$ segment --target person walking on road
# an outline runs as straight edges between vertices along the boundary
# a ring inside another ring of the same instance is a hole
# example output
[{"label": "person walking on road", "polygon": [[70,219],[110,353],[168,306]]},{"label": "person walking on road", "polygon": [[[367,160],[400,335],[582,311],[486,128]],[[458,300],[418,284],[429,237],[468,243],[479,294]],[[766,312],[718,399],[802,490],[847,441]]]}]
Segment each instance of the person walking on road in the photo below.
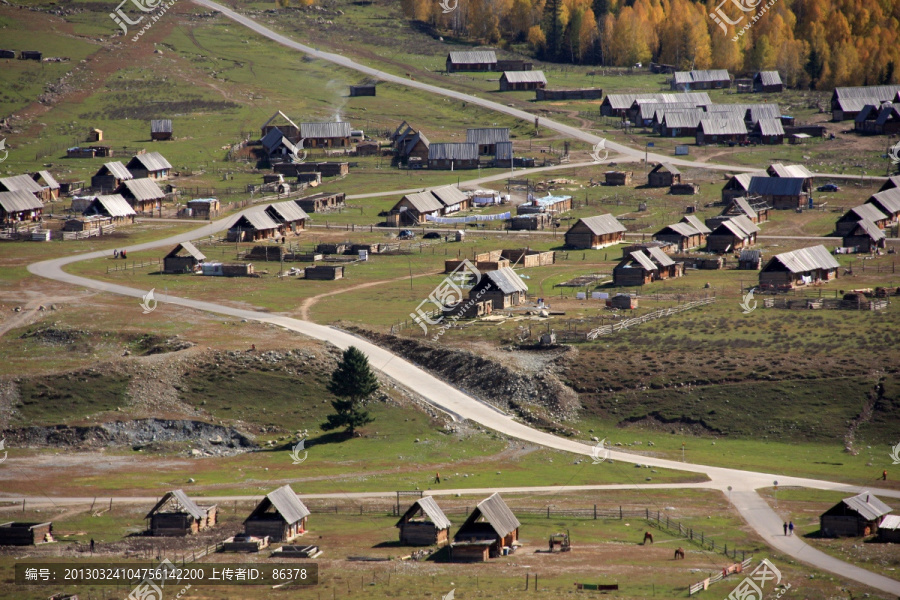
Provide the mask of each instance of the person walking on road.
[{"label": "person walking on road", "polygon": [[794,529],[794,525],[792,521],[788,524],[789,536],[792,536],[793,534]]},{"label": "person walking on road", "polygon": [[434,483],[439,484],[440,484],[440,475],[438,471],[436,474]]},{"label": "person walking on road", "polygon": [[787,536],[788,534],[788,524],[789,523],[785,522],[783,524],[784,535]]}]

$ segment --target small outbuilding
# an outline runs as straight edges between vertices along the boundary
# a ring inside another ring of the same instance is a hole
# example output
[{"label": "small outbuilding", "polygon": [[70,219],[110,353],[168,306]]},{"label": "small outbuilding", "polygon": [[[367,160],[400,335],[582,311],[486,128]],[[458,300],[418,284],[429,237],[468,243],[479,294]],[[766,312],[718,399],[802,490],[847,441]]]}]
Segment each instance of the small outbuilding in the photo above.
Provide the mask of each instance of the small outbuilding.
[{"label": "small outbuilding", "polygon": [[305,278],[312,280],[333,280],[342,279],[344,276],[344,267],[339,265],[335,266],[331,265],[318,265],[314,266],[306,267],[305,272]]},{"label": "small outbuilding", "polygon": [[507,265],[496,270],[483,273],[481,278],[469,292],[469,300],[476,299],[483,301],[491,300],[493,308],[499,310],[524,303],[527,297],[528,287],[515,271]]},{"label": "small outbuilding", "polygon": [[119,224],[133,223],[136,214],[135,211],[122,195],[118,194],[100,195],[94,197],[82,212],[83,216],[89,217],[94,216],[110,217],[110,223]]},{"label": "small outbuilding", "polygon": [[652,169],[648,175],[648,183],[649,187],[669,187],[675,184],[679,184],[682,182],[681,173],[676,167],[668,163],[659,163]]},{"label": "small outbuilding", "polygon": [[762,266],[762,253],[760,250],[752,249],[742,249],[739,258],[739,263],[738,270],[760,270]]},{"label": "small outbuilding", "polygon": [[432,496],[425,496],[415,501],[395,525],[399,530],[399,540],[401,544],[418,546],[443,545],[449,542],[449,531],[451,523]]},{"label": "small outbuilding", "polygon": [[864,491],[856,496],[845,498],[820,516],[820,532],[823,537],[858,537],[867,536],[877,532],[881,518],[893,511],[891,508],[868,491]]},{"label": "small outbuilding", "polygon": [[566,246],[579,249],[598,249],[621,242],[624,238],[625,226],[609,213],[580,219],[566,232],[565,237]]},{"label": "small outbuilding", "polygon": [[856,252],[868,253],[880,248],[885,248],[886,238],[885,232],[874,223],[867,219],[862,219],[856,223],[856,227],[842,238],[843,247],[848,248],[856,248]]},{"label": "small outbuilding", "polygon": [[183,242],[178,245],[164,257],[164,273],[191,273],[202,263],[206,260],[206,256],[201,252],[190,242]]},{"label": "small outbuilding", "polygon": [[450,550],[450,560],[460,562],[482,562],[502,555],[514,547],[518,539],[520,523],[498,493],[493,495],[479,503],[471,513],[455,535]]},{"label": "small outbuilding", "polygon": [[376,84],[363,84],[361,85],[351,85],[349,88],[349,97],[372,96],[376,96]]},{"label": "small outbuilding", "polygon": [[499,88],[500,92],[507,91],[535,90],[545,88],[547,84],[547,80],[542,71],[538,70],[530,71],[506,71],[501,75],[499,83]]},{"label": "small outbuilding", "polygon": [[146,152],[141,154],[135,155],[125,166],[135,179],[146,178],[153,180],[163,180],[168,179],[172,165],[158,152]]},{"label": "small outbuilding", "polygon": [[282,542],[289,541],[306,532],[307,523],[310,512],[288,484],[266,495],[244,522],[244,531],[247,536],[262,538],[268,537],[271,541]]},{"label": "small outbuilding", "polygon": [[297,205],[307,213],[314,212],[327,212],[345,207],[345,193],[324,192],[315,195],[294,200]]},{"label": "small outbuilding", "polygon": [[265,212],[259,211],[257,212],[247,212],[239,216],[229,228],[227,234],[227,242],[238,242],[257,241],[274,237],[278,234],[279,225]]},{"label": "small outbuilding", "polygon": [[157,141],[160,140],[171,140],[173,134],[172,119],[158,119],[150,121],[151,140]]},{"label": "small outbuilding", "polygon": [[180,489],[167,492],[144,518],[149,520],[148,532],[152,536],[182,536],[194,534],[214,526],[217,520],[217,506],[200,507]]},{"label": "small outbuilding", "polygon": [[0,525],[0,546],[31,546],[54,541],[52,535],[52,522],[39,523],[29,522],[7,522]]},{"label": "small outbuilding", "polygon": [[878,526],[878,539],[880,542],[895,543],[900,543],[900,515],[885,515]]},{"label": "small outbuilding", "polygon": [[632,184],[633,172],[629,171],[607,171],[605,174],[605,184],[611,186],[623,186]]},{"label": "small outbuilding", "polygon": [[217,217],[221,208],[219,199],[214,198],[196,198],[187,202],[187,207],[190,211],[190,215],[194,217],[207,218]]}]

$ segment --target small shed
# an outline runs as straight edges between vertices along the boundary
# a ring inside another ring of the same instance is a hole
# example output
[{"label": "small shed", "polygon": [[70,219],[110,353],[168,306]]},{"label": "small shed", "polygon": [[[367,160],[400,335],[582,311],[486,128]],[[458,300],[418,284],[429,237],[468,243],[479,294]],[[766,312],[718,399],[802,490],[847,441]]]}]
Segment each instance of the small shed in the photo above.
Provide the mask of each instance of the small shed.
[{"label": "small shed", "polygon": [[534,213],[532,214],[527,214],[514,216],[510,218],[508,228],[511,230],[542,230],[551,226],[553,219],[552,215],[547,213]]},{"label": "small shed", "polygon": [[203,530],[215,526],[217,519],[217,506],[200,507],[180,489],[166,493],[144,518],[149,520],[148,532],[153,536],[183,536],[198,533]]},{"label": "small shed", "polygon": [[187,208],[191,211],[191,216],[203,218],[211,218],[217,216],[221,208],[220,201],[216,198],[195,198],[187,202]]},{"label": "small shed", "polygon": [[612,214],[605,214],[580,219],[566,232],[565,237],[566,246],[579,249],[597,249],[621,242],[624,238],[625,227]]},{"label": "small shed", "polygon": [[164,273],[189,273],[194,271],[207,258],[190,242],[183,242],[178,245],[164,257]]},{"label": "small shed", "polygon": [[606,306],[610,308],[632,310],[638,308],[638,299],[628,294],[619,293],[606,300]]},{"label": "small shed", "polygon": [[25,50],[20,52],[19,59],[22,60],[31,60],[42,61],[42,51],[29,51]]},{"label": "small shed", "polygon": [[499,91],[510,91],[533,90],[545,88],[548,83],[542,71],[536,70],[534,71],[504,71],[500,78],[499,85]]},{"label": "small shed", "polygon": [[15,58],[15,51],[12,50],[0,49],[0,59],[11,59]]},{"label": "small shed", "polygon": [[826,537],[856,537],[867,536],[877,532],[882,517],[893,511],[891,508],[868,491],[864,491],[856,496],[845,498],[820,516],[820,530],[822,535]]},{"label": "small shed", "polygon": [[0,546],[30,546],[54,541],[52,535],[52,522],[39,523],[31,522],[7,522],[0,525]]},{"label": "small shed", "polygon": [[345,207],[345,193],[324,192],[315,195],[294,200],[297,205],[307,213],[314,212],[327,212]]},{"label": "small shed", "polygon": [[451,560],[461,562],[482,562],[502,555],[505,548],[513,548],[518,539],[520,523],[498,493],[494,493],[475,507],[454,537],[450,552]]},{"label": "small shed", "polygon": [[40,185],[42,189],[42,200],[45,202],[58,199],[60,195],[60,185],[50,173],[46,170],[42,170],[31,174],[32,179]]},{"label": "small shed", "polygon": [[659,163],[652,169],[648,175],[648,183],[649,187],[669,187],[675,184],[679,184],[682,182],[681,173],[676,167],[668,163]]},{"label": "small shed", "polygon": [[172,119],[159,119],[157,120],[151,120],[150,124],[151,136],[151,140],[171,140],[173,134]]},{"label": "small shed", "polygon": [[362,85],[351,85],[349,88],[349,97],[372,96],[376,96],[376,84],[364,84]]},{"label": "small shed", "polygon": [[98,142],[103,141],[103,130],[96,128],[91,128],[88,133],[86,142]]},{"label": "small shed", "polygon": [[617,186],[632,185],[633,172],[629,171],[607,171],[605,174],[605,184],[611,186]]},{"label": "small shed", "polygon": [[481,278],[469,292],[469,300],[475,299],[484,301],[491,300],[494,309],[502,309],[524,303],[528,292],[528,287],[515,271],[507,265],[496,270],[483,273]]},{"label": "small shed", "polygon": [[900,515],[885,515],[878,526],[878,540],[881,542],[896,543],[900,543]]},{"label": "small shed", "polygon": [[310,512],[288,484],[267,494],[247,518],[244,522],[244,531],[247,536],[263,538],[268,537],[273,541],[289,541],[306,532],[307,523]]},{"label": "small shed", "polygon": [[333,280],[342,279],[344,276],[344,266],[318,265],[314,266],[306,267],[305,272],[306,279],[317,280]]},{"label": "small shed", "polygon": [[416,545],[420,546],[443,545],[449,542],[449,530],[451,523],[432,496],[426,496],[416,500],[402,516],[395,526],[399,529],[399,542],[404,545]]},{"label": "small shed", "polygon": [[762,263],[762,253],[760,250],[752,249],[742,249],[739,257],[738,270],[757,270],[761,269]]},{"label": "small shed", "polygon": [[780,118],[761,118],[754,125],[750,135],[751,139],[765,145],[779,145],[784,143],[785,132],[782,125]]},{"label": "small shed", "polygon": [[760,93],[775,93],[783,91],[783,84],[780,75],[778,71],[761,71],[756,74],[753,79],[753,91]]}]

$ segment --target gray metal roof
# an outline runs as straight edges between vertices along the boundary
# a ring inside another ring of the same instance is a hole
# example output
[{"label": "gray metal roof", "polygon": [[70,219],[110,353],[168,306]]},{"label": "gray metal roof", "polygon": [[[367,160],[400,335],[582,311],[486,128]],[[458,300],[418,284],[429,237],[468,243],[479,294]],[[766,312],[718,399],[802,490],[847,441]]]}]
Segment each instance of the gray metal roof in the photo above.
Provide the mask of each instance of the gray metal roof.
[{"label": "gray metal roof", "polygon": [[287,523],[292,524],[298,522],[311,514],[307,507],[299,499],[288,484],[267,494],[264,500],[256,507],[247,520],[252,519],[254,515],[263,513],[268,507],[271,504]]},{"label": "gray metal roof", "polygon": [[852,220],[853,215],[859,218],[856,220],[867,219],[873,222],[883,221],[889,218],[876,207],[872,204],[863,204],[850,208],[841,219],[843,221]]},{"label": "gray metal roof", "polygon": [[595,216],[582,218],[572,227],[574,227],[580,222],[587,226],[594,235],[603,235],[626,231],[626,227],[611,214],[604,214]]},{"label": "gray metal roof", "polygon": [[764,86],[779,85],[783,84],[778,71],[762,71],[757,73],[754,79],[760,81]]},{"label": "gray metal roof", "polygon": [[22,190],[17,190],[13,191],[8,191],[0,192],[0,205],[6,213],[11,213],[44,208],[42,201],[29,192]]},{"label": "gray metal roof", "polygon": [[900,214],[900,188],[892,188],[873,194],[865,203],[872,204],[880,208],[880,210],[885,211],[891,215]]},{"label": "gray metal roof", "polygon": [[469,143],[432,143],[429,147],[429,151],[428,160],[478,160],[478,145]]},{"label": "gray metal roof", "polygon": [[900,188],[900,175],[896,175],[888,177],[882,186],[879,190],[880,192],[896,188]]},{"label": "gray metal roof", "polygon": [[172,119],[160,119],[158,120],[151,120],[151,133],[172,133]]},{"label": "gray metal roof", "polygon": [[495,150],[495,160],[509,160],[513,158],[513,147],[512,142],[497,142]]},{"label": "gray metal roof", "polygon": [[38,179],[42,179],[48,188],[53,189],[59,189],[59,183],[55,179],[50,173],[50,171],[42,170],[32,175],[32,179],[39,183]]},{"label": "gray metal roof", "polygon": [[719,231],[723,228],[728,231],[731,235],[740,239],[745,239],[751,236],[751,234],[759,232],[759,228],[754,225],[747,217],[740,215],[723,221],[710,235],[720,235],[725,232]]},{"label": "gray metal roof", "polygon": [[766,173],[772,177],[791,177],[812,178],[813,174],[803,165],[783,165],[780,163],[772,163],[767,169]]},{"label": "gray metal roof", "polygon": [[696,110],[695,104],[689,102],[667,103],[663,103],[653,100],[636,99],[632,106],[634,108],[636,103],[640,116],[640,118],[646,120],[652,119],[657,112],[669,110]]},{"label": "gray metal roof", "polygon": [[743,119],[732,114],[728,114],[728,116],[711,116],[701,119],[698,127],[702,129],[705,134],[710,135],[735,135],[746,134],[747,130]]},{"label": "gray metal roof", "polygon": [[35,181],[30,175],[17,175],[9,177],[0,178],[0,187],[1,187],[8,191],[23,191],[40,194],[42,191],[42,186]]},{"label": "gray metal roof", "polygon": [[666,230],[670,230],[682,236],[687,237],[695,236],[700,234],[700,232],[688,223],[681,222],[679,223],[671,224],[666,226],[655,234],[653,235],[658,235],[663,234]]},{"label": "gray metal roof", "polygon": [[668,172],[674,175],[679,175],[682,173],[673,164],[663,162],[656,165],[651,171],[651,173],[662,171]]},{"label": "gray metal roof", "polygon": [[646,251],[649,255],[650,259],[661,267],[667,267],[675,264],[675,261],[670,258],[663,250],[655,246],[651,246],[646,249]]},{"label": "gray metal roof", "polygon": [[682,222],[689,224],[693,227],[699,232],[703,234],[708,234],[712,231],[696,216],[694,215],[687,215],[682,218]]},{"label": "gray metal roof", "polygon": [[538,70],[531,71],[504,71],[500,79],[504,79],[510,83],[548,83],[542,71]]},{"label": "gray metal roof", "polygon": [[430,148],[430,142],[426,136],[423,132],[420,131],[415,133],[415,135],[411,136],[406,143],[404,148],[401,153],[401,154],[407,157],[410,153],[420,141],[424,144],[426,148]]},{"label": "gray metal roof", "polygon": [[241,222],[248,224],[255,230],[262,230],[277,229],[278,225],[269,215],[262,211],[250,211],[242,214],[230,225],[229,229],[234,229],[238,227]]},{"label": "gray metal roof", "polygon": [[503,294],[511,294],[517,292],[527,292],[528,287],[511,267],[503,267],[494,271],[489,271],[484,274]]},{"label": "gray metal roof", "polygon": [[651,271],[655,271],[659,269],[648,256],[640,250],[630,252],[628,257],[620,263],[617,267],[623,267],[632,263],[636,263],[646,270]]},{"label": "gray metal roof", "polygon": [[276,126],[268,131],[266,135],[261,139],[261,143],[265,150],[270,154],[281,145],[283,145],[288,148],[291,152],[296,153],[298,148],[287,138],[283,134]]},{"label": "gray metal roof", "polygon": [[757,177],[764,178],[769,176],[764,170],[763,172],[741,173],[736,175],[729,181],[729,185],[733,183],[739,188],[745,190],[749,190],[752,180]]},{"label": "gray metal roof", "polygon": [[270,204],[264,211],[277,222],[292,222],[307,219],[309,218],[308,214],[298,205],[293,200]]},{"label": "gray metal roof", "polygon": [[744,231],[748,234],[758,233],[761,229],[746,216],[744,215],[739,215],[731,218],[731,220],[735,223]]},{"label": "gray metal roof", "polygon": [[508,142],[510,138],[509,128],[467,128],[466,143],[489,144],[495,144],[501,142]]},{"label": "gray metal roof", "polygon": [[205,517],[207,511],[199,507],[192,499],[187,496],[183,490],[180,489],[167,492],[145,517],[149,519],[164,505],[171,499],[175,499],[175,512],[184,512],[196,519],[201,519]]},{"label": "gray metal roof", "polygon": [[300,136],[303,138],[341,138],[350,137],[351,125],[347,122],[313,122],[309,123],[300,123]]},{"label": "gray metal roof", "polygon": [[83,212],[84,215],[97,214],[105,214],[111,217],[124,217],[136,214],[133,208],[121,194],[113,194],[109,195],[99,195],[95,197]]},{"label": "gray metal roof", "polygon": [[878,115],[876,119],[876,125],[885,125],[888,121],[895,120],[900,120],[900,103],[887,104],[887,103],[880,107]]},{"label": "gray metal roof", "polygon": [[456,52],[450,52],[448,57],[452,64],[497,64],[497,59],[494,51],[458,51]]},{"label": "gray metal roof", "polygon": [[727,70],[723,69],[711,69],[709,70],[695,70],[687,72],[682,71],[673,73],[676,84],[689,83],[725,81],[730,81],[730,76]]},{"label": "gray metal roof", "polygon": [[[482,516],[490,525],[498,536],[503,537],[520,527],[520,523],[512,512],[505,503],[499,493],[494,493],[488,498],[479,503],[466,520],[459,530],[462,531],[477,522]],[[486,275],[489,275],[494,272],[490,272]]]},{"label": "gray metal roof", "polygon": [[818,245],[812,247],[800,249],[776,255],[772,257],[763,270],[767,270],[774,263],[780,263],[792,273],[803,273],[820,269],[830,270],[840,268],[839,264],[824,246]]},{"label": "gray metal roof", "polygon": [[760,250],[752,249],[742,249],[739,258],[740,261],[756,261],[760,260],[762,256],[762,252]]},{"label": "gray metal roof", "polygon": [[121,180],[130,180],[134,178],[132,174],[121,161],[114,161],[106,163],[98,170],[97,175],[99,175],[105,170],[116,179]]},{"label": "gray metal roof", "polygon": [[761,135],[766,136],[784,135],[785,133],[780,119],[776,118],[760,118],[757,124]]},{"label": "gray metal roof", "polygon": [[416,211],[420,213],[428,213],[442,210],[444,205],[430,192],[425,191],[421,192],[408,194],[401,199],[401,203],[405,199],[412,207]]},{"label": "gray metal roof", "polygon": [[780,196],[798,196],[802,194],[804,190],[805,178],[795,177],[762,177],[754,176],[751,180],[750,185],[748,189],[749,193],[763,196],[767,195]]},{"label": "gray metal roof", "polygon": [[851,98],[874,99],[878,102],[891,101],[900,90],[900,85],[881,85],[879,86],[838,87],[834,89],[833,98],[842,99]]},{"label": "gray metal roof", "polygon": [[883,101],[876,97],[867,96],[865,97],[839,97],[836,101],[838,108],[844,111],[851,112],[858,112],[864,110],[867,105],[873,105],[878,104]]},{"label": "gray metal roof", "polygon": [[781,111],[779,104],[766,103],[762,104],[751,105],[748,109],[748,117],[751,122],[755,123],[762,119],[776,119],[780,121]]},{"label": "gray metal roof", "polygon": [[[154,180],[146,178],[140,178],[136,179],[128,180],[122,182],[122,186],[130,192],[130,195],[139,201],[163,199],[166,195],[159,187]],[[119,194],[124,191],[120,185]]]},{"label": "gray metal roof", "polygon": [[648,101],[655,101],[659,103],[674,104],[690,103],[696,106],[710,106],[712,103],[707,92],[687,92],[683,93],[650,93],[628,94],[608,94],[602,104],[607,104],[614,109],[629,109],[636,100],[641,99]]},{"label": "gray metal roof", "polygon": [[131,159],[128,164],[129,168],[136,160],[149,171],[157,171],[171,169],[172,165],[158,152],[148,152],[146,153],[137,155]]},{"label": "gray metal roof", "polygon": [[881,521],[879,525],[879,529],[892,530],[900,530],[900,515],[886,515]]},{"label": "gray metal roof", "polygon": [[201,252],[190,242],[184,242],[179,244],[171,251],[165,257],[173,257],[178,255],[183,250],[198,261],[202,261],[206,260],[206,256]]},{"label": "gray metal roof", "polygon": [[415,501],[401,518],[395,526],[399,527],[404,521],[414,516],[420,510],[424,513],[437,529],[446,529],[451,526],[451,522],[442,511],[432,496],[425,496]]},{"label": "gray metal roof", "polygon": [[868,491],[865,491],[855,496],[843,499],[842,503],[862,516],[867,520],[874,520],[886,514],[890,513],[893,509],[887,505]]},{"label": "gray metal roof", "polygon": [[657,110],[657,115],[662,114],[659,118],[660,123],[669,128],[696,128],[705,113],[700,108],[691,110],[667,110],[663,111]]},{"label": "gray metal roof", "polygon": [[752,220],[752,219],[757,217],[757,213],[750,205],[746,198],[742,197],[738,197],[733,199],[732,201],[743,214]]},{"label": "gray metal roof", "polygon": [[878,241],[886,237],[885,232],[876,225],[875,223],[868,219],[862,219],[857,222],[856,226],[850,234],[851,236],[866,235],[874,241]]},{"label": "gray metal roof", "polygon": [[468,197],[460,190],[455,186],[449,185],[430,190],[430,193],[444,206],[452,206],[460,203],[466,201]]}]

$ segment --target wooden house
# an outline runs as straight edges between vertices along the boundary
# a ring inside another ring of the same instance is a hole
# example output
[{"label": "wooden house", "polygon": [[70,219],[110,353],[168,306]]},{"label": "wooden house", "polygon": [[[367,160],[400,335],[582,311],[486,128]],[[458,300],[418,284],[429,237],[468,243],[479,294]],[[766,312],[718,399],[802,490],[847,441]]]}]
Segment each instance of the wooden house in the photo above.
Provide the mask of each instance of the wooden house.
[{"label": "wooden house", "polygon": [[429,155],[430,142],[427,137],[423,132],[419,131],[405,138],[397,145],[397,156],[402,160],[408,161],[411,159],[427,162]]},{"label": "wooden house", "polygon": [[182,490],[178,489],[166,493],[150,511],[145,517],[149,522],[148,531],[151,536],[182,536],[194,534],[215,526],[217,519],[217,506],[200,507]]},{"label": "wooden house", "polygon": [[652,169],[648,175],[648,183],[649,187],[669,187],[674,184],[681,184],[681,172],[674,166],[668,163],[659,163]]},{"label": "wooden house", "polygon": [[376,96],[376,84],[362,84],[360,85],[349,85],[349,97]]},{"label": "wooden house", "polygon": [[305,270],[305,278],[312,280],[336,280],[344,278],[344,266],[320,265],[315,266],[307,267]]},{"label": "wooden house", "polygon": [[759,93],[775,93],[783,91],[783,84],[780,75],[778,71],[762,71],[757,73],[753,78],[753,91]]},{"label": "wooden house", "polygon": [[667,279],[679,277],[684,274],[684,264],[676,261],[669,257],[666,252],[657,246],[649,246],[644,252],[657,267],[659,279]]},{"label": "wooden house", "polygon": [[439,216],[443,214],[443,204],[432,194],[426,191],[406,195],[392,208],[388,217],[388,224],[392,226],[417,225],[426,223],[428,216]]},{"label": "wooden house", "polygon": [[496,155],[498,143],[510,142],[510,135],[509,128],[467,128],[466,143],[475,143],[478,147],[478,155]]},{"label": "wooden house", "polygon": [[431,143],[428,148],[428,158],[427,160],[429,169],[473,169],[479,167],[478,150],[478,146],[473,143]]},{"label": "wooden house", "polygon": [[792,289],[796,287],[828,281],[838,277],[839,264],[823,245],[819,245],[776,255],[769,260],[760,272],[759,280],[761,289]]},{"label": "wooden house", "polygon": [[900,102],[887,102],[879,104],[866,104],[855,118],[854,128],[856,132],[865,134],[886,135],[893,135],[900,132]]},{"label": "wooden house", "polygon": [[184,242],[179,244],[164,257],[164,273],[190,273],[194,272],[196,268],[206,260],[206,256],[201,252],[190,242]]},{"label": "wooden house", "polygon": [[277,236],[279,232],[279,226],[269,215],[262,211],[253,211],[244,213],[237,218],[228,229],[227,236],[227,242],[242,242],[257,241],[272,238]]},{"label": "wooden house", "polygon": [[780,119],[772,118],[764,118],[758,120],[754,125],[751,131],[750,136],[751,141],[754,141],[764,145],[779,145],[784,143],[785,132]]},{"label": "wooden house", "polygon": [[312,122],[300,124],[300,137],[304,142],[302,147],[309,148],[320,148],[347,147],[351,147],[351,123],[338,121],[339,122]]},{"label": "wooden house", "polygon": [[613,270],[613,285],[620,286],[636,286],[648,284],[659,277],[659,268],[643,250],[636,250],[628,254]]},{"label": "wooden house", "polygon": [[145,178],[128,180],[123,181],[114,192],[125,198],[135,211],[140,213],[153,211],[160,208],[162,203],[165,198],[165,194],[153,180]]},{"label": "wooden house", "polygon": [[424,496],[414,502],[402,516],[395,526],[399,529],[399,540],[402,545],[420,546],[443,545],[449,542],[449,531],[451,523],[432,496]]},{"label": "wooden house", "polygon": [[110,218],[110,222],[117,225],[134,223],[136,213],[134,209],[122,195],[118,194],[100,195],[94,197],[85,208],[82,212],[83,216],[101,216]]},{"label": "wooden house", "polygon": [[879,189],[879,192],[883,192],[891,189],[900,188],[900,175],[894,175],[887,178],[883,184]]},{"label": "wooden house", "polygon": [[150,124],[151,140],[158,141],[167,140],[171,140],[173,134],[172,119],[157,119],[151,120]]},{"label": "wooden house", "polygon": [[291,141],[276,127],[268,130],[268,132],[260,141],[263,150],[270,163],[278,162],[291,161],[293,156],[297,156],[301,149]]},{"label": "wooden house", "polygon": [[754,177],[769,177],[765,171],[750,173],[742,173],[732,176],[725,185],[722,190],[721,201],[725,204],[729,204],[734,197],[745,197],[749,195],[749,190],[751,182]]},{"label": "wooden house", "polygon": [[867,104],[880,104],[884,102],[892,102],[900,90],[900,85],[880,85],[878,86],[836,87],[833,91],[831,98],[831,109],[833,121],[841,121],[849,119],[854,119]]},{"label": "wooden house", "polygon": [[326,212],[345,207],[345,193],[324,192],[315,195],[293,200],[297,205],[307,213],[314,212]]},{"label": "wooden house", "polygon": [[653,240],[670,242],[681,252],[702,246],[705,242],[706,236],[689,224],[680,222],[665,227],[653,234]]},{"label": "wooden house", "polygon": [[496,270],[483,273],[481,278],[469,292],[469,299],[477,299],[483,301],[492,301],[493,309],[497,310],[519,305],[525,302],[527,295],[528,287],[511,267],[502,267]]},{"label": "wooden house", "polygon": [[43,203],[31,193],[24,191],[0,191],[0,222],[7,226],[15,223],[26,222],[38,222],[42,219]]},{"label": "wooden house", "polygon": [[623,186],[632,184],[633,172],[629,171],[607,171],[605,174],[605,184],[609,186]]},{"label": "wooden house", "polygon": [[682,218],[680,222],[689,224],[695,229],[703,235],[705,241],[706,236],[711,233],[711,229],[704,224],[697,216],[693,215],[687,215]]},{"label": "wooden house", "polygon": [[868,253],[880,248],[885,248],[886,236],[884,231],[868,219],[861,219],[850,232],[843,236],[842,241],[843,248],[856,248],[858,252]]},{"label": "wooden house", "polygon": [[755,244],[759,228],[744,216],[736,216],[723,221],[707,235],[707,250],[711,252],[724,253],[732,252]]},{"label": "wooden house", "polygon": [[30,51],[24,50],[20,52],[18,59],[23,60],[31,60],[42,61],[42,51]]},{"label": "wooden house", "polygon": [[194,217],[207,218],[218,216],[221,206],[219,200],[215,198],[195,198],[187,202],[187,207],[190,211],[190,215]]},{"label": "wooden house", "polygon": [[768,166],[765,173],[770,177],[777,178],[800,178],[804,180],[803,190],[811,193],[813,185],[813,175],[805,165],[784,165],[780,163],[773,163]]},{"label": "wooden house", "polygon": [[701,108],[694,108],[690,109],[658,109],[653,119],[657,123],[656,128],[662,137],[695,137],[701,119],[706,114]]},{"label": "wooden house", "polygon": [[600,100],[604,96],[601,88],[584,88],[582,89],[557,89],[553,90],[543,89],[536,89],[536,101],[584,100]]},{"label": "wooden house", "polygon": [[500,92],[509,91],[536,90],[546,87],[547,81],[542,71],[506,71],[501,75],[499,83]]},{"label": "wooden house", "polygon": [[622,242],[626,228],[612,214],[605,214],[580,219],[565,233],[565,246],[580,249],[597,249]]},{"label": "wooden house", "polygon": [[868,220],[881,229],[885,228],[890,220],[888,216],[879,211],[874,204],[863,204],[852,208],[843,215],[836,221],[835,231],[838,236],[844,236],[851,232],[859,221]]},{"label": "wooden house", "polygon": [[0,178],[0,192],[26,192],[33,195],[37,199],[43,203],[45,195],[43,187],[29,175],[22,175]]},{"label": "wooden house", "polygon": [[776,210],[794,210],[807,207],[809,203],[810,194],[806,189],[806,179],[798,177],[751,177],[748,195],[752,197],[757,196],[769,206]]},{"label": "wooden house", "polygon": [[520,215],[524,214],[543,213],[554,215],[558,215],[573,209],[573,200],[571,196],[566,195],[558,196],[554,196],[548,193],[546,197],[532,197],[526,202],[517,206],[516,212]]},{"label": "wooden house", "polygon": [[39,523],[31,522],[9,522],[0,524],[0,546],[29,546],[54,541],[52,535],[52,522]]},{"label": "wooden house", "polygon": [[680,91],[697,90],[722,89],[730,88],[732,79],[727,70],[723,69],[712,69],[708,70],[676,71],[670,81],[670,86],[672,90]]},{"label": "wooden house", "polygon": [[135,179],[146,178],[153,180],[166,180],[169,176],[169,172],[172,168],[171,164],[158,152],[147,152],[134,156],[125,166]]},{"label": "wooden house", "polygon": [[31,174],[32,179],[40,185],[42,190],[41,199],[45,202],[52,201],[58,199],[60,195],[60,185],[50,173],[46,170],[42,170]]},{"label": "wooden house", "polygon": [[691,92],[689,93],[651,93],[629,94],[608,94],[601,103],[600,111],[603,116],[634,117],[632,109],[636,100],[672,105],[680,105],[689,104],[695,107],[706,107],[712,104],[708,92]]},{"label": "wooden house", "polygon": [[273,129],[279,129],[283,136],[287,137],[294,144],[298,143],[301,138],[300,133],[300,127],[280,110],[271,116],[261,127],[260,139],[262,139]]},{"label": "wooden house", "polygon": [[744,120],[729,113],[724,116],[720,116],[715,113],[713,115],[701,119],[696,131],[695,140],[697,145],[746,142],[749,136]]},{"label": "wooden house", "polygon": [[752,249],[742,249],[739,256],[738,269],[741,270],[760,270],[762,266],[762,253],[760,250]]},{"label": "wooden house", "polygon": [[279,225],[280,234],[291,233],[296,234],[305,229],[306,222],[310,218],[305,211],[297,205],[296,201],[285,201],[268,205],[263,211]]},{"label": "wooden house", "polygon": [[498,59],[495,70],[499,72],[510,71],[528,71],[533,70],[534,62],[529,62],[522,59]]},{"label": "wooden house", "polygon": [[111,191],[116,189],[125,181],[134,179],[134,175],[128,170],[122,162],[118,161],[114,161],[105,164],[99,168],[97,172],[91,177],[91,186],[94,190],[101,191]]},{"label": "wooden house", "polygon": [[[886,224],[893,224],[900,221],[900,188],[886,188],[882,185],[882,190],[872,195],[865,203],[873,206],[889,218]],[[891,181],[890,178],[885,185]],[[896,179],[900,180],[900,176]]]},{"label": "wooden house", "polygon": [[820,515],[820,534],[825,537],[860,537],[877,533],[879,523],[883,517],[893,511],[890,507],[869,492],[864,491],[859,494],[842,500],[834,506]]},{"label": "wooden house", "polygon": [[756,209],[746,197],[735,197],[730,200],[721,213],[721,215],[729,217],[742,215],[747,217],[752,223],[759,223],[768,220],[768,205],[763,201],[755,201]]},{"label": "wooden house", "polygon": [[889,543],[900,543],[900,515],[887,515],[882,518],[877,530],[878,538],[878,542]]},{"label": "wooden house", "polygon": [[553,219],[552,215],[547,213],[534,213],[532,214],[527,214],[512,216],[509,221],[508,228],[511,230],[543,230],[551,226]]},{"label": "wooden house", "polygon": [[451,560],[458,562],[482,562],[502,555],[505,548],[512,548],[518,540],[520,523],[498,493],[496,493],[479,503],[471,513],[455,535],[450,551]]},{"label": "wooden house", "polygon": [[246,535],[260,538],[269,537],[271,541],[282,542],[289,541],[306,532],[307,523],[310,512],[288,484],[271,492],[261,501],[244,522],[244,531]]},{"label": "wooden house", "polygon": [[465,71],[495,71],[498,62],[494,51],[460,51],[458,52],[450,52],[446,59],[446,70],[448,73]]}]

